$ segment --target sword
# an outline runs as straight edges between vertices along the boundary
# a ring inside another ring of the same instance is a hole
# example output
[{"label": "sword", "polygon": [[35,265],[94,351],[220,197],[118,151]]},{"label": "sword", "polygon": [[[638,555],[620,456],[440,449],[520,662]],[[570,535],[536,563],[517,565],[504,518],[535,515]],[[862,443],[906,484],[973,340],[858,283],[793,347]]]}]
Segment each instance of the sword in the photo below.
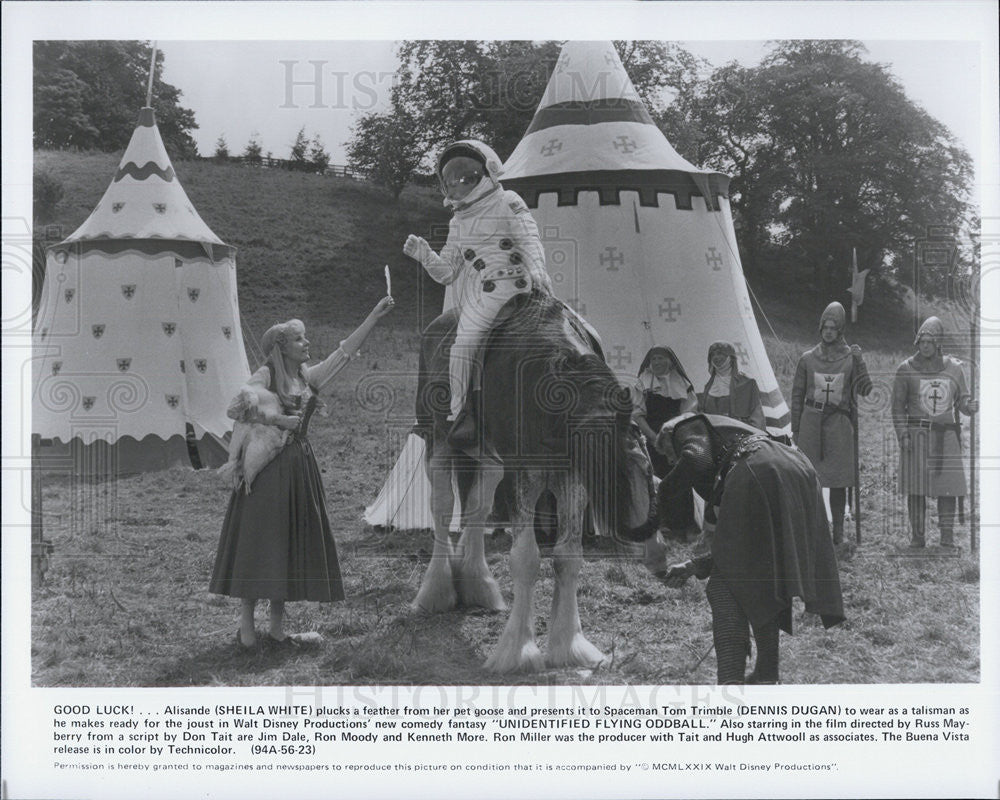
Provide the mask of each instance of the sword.
[{"label": "sword", "polygon": [[391,282],[391,278],[390,271],[388,265],[385,265],[384,269],[384,273],[386,285],[386,292],[387,296],[392,296]]}]

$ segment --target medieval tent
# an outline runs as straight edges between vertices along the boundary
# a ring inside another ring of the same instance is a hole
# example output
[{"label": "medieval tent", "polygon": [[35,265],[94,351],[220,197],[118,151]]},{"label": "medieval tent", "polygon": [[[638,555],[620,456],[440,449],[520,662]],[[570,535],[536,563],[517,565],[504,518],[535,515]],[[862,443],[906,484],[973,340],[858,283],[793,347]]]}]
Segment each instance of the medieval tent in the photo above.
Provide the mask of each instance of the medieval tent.
[{"label": "medieval tent", "polygon": [[234,248],[223,243],[199,216],[178,180],[159,134],[152,108],[145,107],[108,190],[84,223],[69,238],[47,250],[44,284],[33,334],[32,429],[36,455],[46,464],[97,477],[166,468],[175,465],[216,466],[226,460],[223,438],[233,425],[225,414],[229,402],[249,375],[239,315]]},{"label": "medieval tent", "polygon": [[[624,379],[635,376],[644,354],[655,344],[672,347],[698,390],[708,381],[708,345],[721,339],[734,345],[742,371],[758,381],[769,434],[790,435],[790,415],[769,362],[755,320],[741,266],[729,207],[727,175],[699,170],[680,156],[653,122],[610,42],[569,42],[564,46],[531,125],[505,165],[500,179],[506,188],[516,190],[531,208],[545,244],[547,266],[556,294],[583,315],[599,332],[610,364]],[[376,501],[365,512],[367,523],[402,528],[430,527],[429,486],[422,467],[422,441],[411,436]]]},{"label": "medieval tent", "polygon": [[774,378],[753,313],[739,257],[728,199],[728,176],[697,169],[680,156],[653,122],[610,42],[572,42],[565,44],[531,125],[504,167],[503,185],[520,193],[533,213],[545,241],[547,265],[557,295],[590,321],[600,333],[610,365],[622,375],[635,375],[645,352],[654,345],[671,346],[699,391],[708,379],[707,350],[718,339],[734,345],[741,370],[758,382],[768,430],[772,435],[790,434],[790,413]]}]

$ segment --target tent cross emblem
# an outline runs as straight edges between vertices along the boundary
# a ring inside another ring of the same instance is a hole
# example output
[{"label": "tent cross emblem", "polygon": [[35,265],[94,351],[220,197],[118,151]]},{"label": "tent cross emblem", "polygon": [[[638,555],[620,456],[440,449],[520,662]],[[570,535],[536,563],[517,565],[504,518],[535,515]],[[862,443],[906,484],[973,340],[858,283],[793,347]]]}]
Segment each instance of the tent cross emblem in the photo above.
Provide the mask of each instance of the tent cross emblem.
[{"label": "tent cross emblem", "polygon": [[82,399],[82,403],[83,409],[87,411],[91,410],[95,403],[96,397],[92,396],[87,396]]},{"label": "tent cross emblem", "polygon": [[189,287],[187,291],[188,291],[188,295],[191,302],[197,302],[200,292],[200,288]]},{"label": "tent cross emblem", "polygon": [[230,326],[222,326],[222,330],[223,334],[227,340],[231,339],[232,331]]},{"label": "tent cross emblem", "polygon": [[552,156],[556,152],[562,150],[562,143],[557,137],[549,140],[547,144],[542,147],[540,151],[543,156],[548,157]]},{"label": "tent cross emblem", "polygon": [[741,343],[737,342],[734,345],[734,349],[740,364],[749,366],[749,353]]},{"label": "tent cross emblem", "polygon": [[105,331],[105,324],[93,324],[92,327],[92,334],[95,339],[98,339],[102,337]]},{"label": "tent cross emblem", "polygon": [[65,302],[70,303],[75,295],[75,290],[71,288],[65,290],[64,294]]},{"label": "tent cross emblem", "polygon": [[51,371],[53,376],[57,376],[61,371],[62,363],[61,361],[56,361],[52,363]]},{"label": "tent cross emblem", "polygon": [[162,327],[163,331],[168,337],[173,335],[176,329],[176,323],[170,322],[163,322]]},{"label": "tent cross emblem", "polygon": [[164,214],[167,207],[165,203],[153,203],[153,207],[156,212],[160,214]]},{"label": "tent cross emblem", "polygon": [[112,213],[118,213],[124,208],[125,204],[124,202],[117,202],[112,205]]},{"label": "tent cross emblem", "polygon": [[617,345],[612,349],[615,351],[608,359],[617,362],[613,365],[617,368],[621,368],[626,364],[632,364],[632,355],[623,345]]},{"label": "tent cross emblem", "polygon": [[720,271],[724,262],[722,257],[715,247],[710,247],[705,255],[706,264],[714,271]]},{"label": "tent cross emblem", "polygon": [[131,300],[135,294],[136,288],[136,284],[130,284],[128,285],[122,285],[121,288],[123,296],[127,299]]},{"label": "tent cross emblem", "polygon": [[195,359],[195,365],[197,370],[201,373],[205,373],[207,369],[207,359]]},{"label": "tent cross emblem", "polygon": [[175,409],[179,404],[179,395],[167,395],[165,396],[167,404],[170,408]]},{"label": "tent cross emblem", "polygon": [[620,135],[614,139],[612,143],[615,149],[627,154],[637,149],[637,145],[634,140],[629,137],[624,135]]},{"label": "tent cross emblem", "polygon": [[682,308],[680,304],[676,302],[676,298],[672,297],[665,297],[663,303],[658,306],[659,316],[666,318],[668,322],[675,322],[675,316],[679,317],[682,313]]},{"label": "tent cross emblem", "polygon": [[119,371],[123,372],[127,372],[130,368],[131,358],[118,358],[117,361],[117,366]]},{"label": "tent cross emblem", "polygon": [[617,272],[620,266],[625,263],[625,259],[624,254],[619,251],[613,246],[609,246],[604,249],[604,253],[599,255],[599,262],[602,266],[606,265],[609,272]]}]

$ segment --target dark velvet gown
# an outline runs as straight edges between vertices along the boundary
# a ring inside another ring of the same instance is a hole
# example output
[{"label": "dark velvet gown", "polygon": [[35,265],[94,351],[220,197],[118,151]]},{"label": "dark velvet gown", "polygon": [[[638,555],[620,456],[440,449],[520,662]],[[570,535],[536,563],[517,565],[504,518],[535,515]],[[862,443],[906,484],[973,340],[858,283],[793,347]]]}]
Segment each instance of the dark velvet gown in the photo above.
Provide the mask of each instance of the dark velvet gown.
[{"label": "dark velvet gown", "polygon": [[232,493],[223,525],[210,586],[211,593],[250,599],[332,601],[345,598],[336,548],[329,524],[321,475],[306,434],[310,418],[315,405],[315,397],[310,394],[300,430],[290,435],[285,448],[255,477],[250,494],[242,486]]}]

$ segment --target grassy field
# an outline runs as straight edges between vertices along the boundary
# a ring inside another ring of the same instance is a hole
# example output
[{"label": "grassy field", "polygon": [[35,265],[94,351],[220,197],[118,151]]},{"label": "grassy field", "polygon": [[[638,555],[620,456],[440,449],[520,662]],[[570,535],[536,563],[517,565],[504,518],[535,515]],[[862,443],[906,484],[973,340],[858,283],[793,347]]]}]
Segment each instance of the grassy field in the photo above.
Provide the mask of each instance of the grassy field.
[{"label": "grassy field", "polygon": [[[56,546],[45,581],[32,592],[32,673],[37,686],[112,686],[412,684],[685,684],[714,682],[710,617],[702,586],[693,580],[680,591],[663,588],[636,560],[618,557],[603,541],[588,541],[579,587],[583,630],[612,660],[599,670],[563,670],[494,678],[480,668],[505,623],[503,615],[460,611],[433,617],[412,616],[407,610],[430,552],[430,534],[375,531],[360,520],[396,457],[410,416],[419,329],[440,306],[441,295],[399,251],[406,234],[438,232],[447,219],[434,192],[407,189],[398,207],[374,187],[342,179],[183,162],[174,165],[192,201],[213,230],[238,248],[241,311],[250,349],[269,324],[294,315],[306,321],[315,352],[325,353],[356,325],[380,293],[382,263],[392,266],[396,298],[411,298],[371,336],[363,358],[342,372],[328,419],[316,418],[309,434],[322,469],[349,600],[341,604],[289,604],[289,630],[321,632],[324,644],[287,657],[264,650],[248,655],[235,652],[237,601],[208,594],[207,583],[229,492],[210,475],[179,469],[96,485],[47,474],[43,490],[45,535]],[[877,387],[862,409],[862,470],[863,544],[843,554],[841,571],[848,621],[829,631],[797,609],[795,636],[782,636],[782,677],[785,684],[968,682],[979,680],[979,565],[968,549],[968,524],[958,528],[959,557],[909,557],[905,550],[908,534],[901,500],[894,493],[896,449],[887,424],[888,386],[897,363],[909,352],[908,330],[889,325],[886,334],[858,332]],[[35,165],[61,177],[67,192],[53,222],[66,236],[85,218],[104,190],[118,160],[114,156],[38,153]],[[765,333],[765,342],[786,398],[798,353],[813,342],[816,316],[788,297],[760,296],[778,336]],[[509,600],[508,535],[500,533],[487,540],[487,558]],[[543,562],[536,607],[536,628],[543,646],[551,589],[551,565]],[[929,542],[936,541],[934,514],[929,514]],[[373,397],[372,374],[386,390]],[[671,544],[678,561],[686,548]]]}]

